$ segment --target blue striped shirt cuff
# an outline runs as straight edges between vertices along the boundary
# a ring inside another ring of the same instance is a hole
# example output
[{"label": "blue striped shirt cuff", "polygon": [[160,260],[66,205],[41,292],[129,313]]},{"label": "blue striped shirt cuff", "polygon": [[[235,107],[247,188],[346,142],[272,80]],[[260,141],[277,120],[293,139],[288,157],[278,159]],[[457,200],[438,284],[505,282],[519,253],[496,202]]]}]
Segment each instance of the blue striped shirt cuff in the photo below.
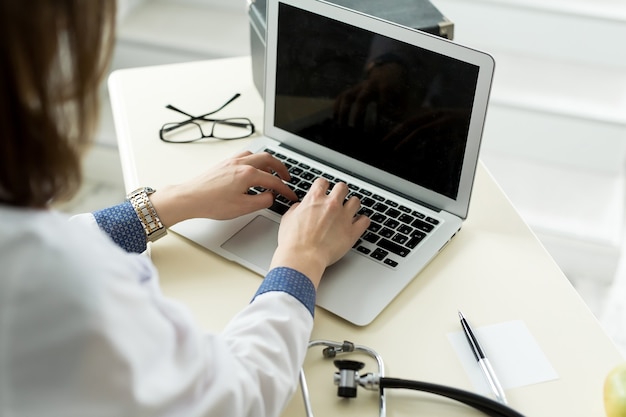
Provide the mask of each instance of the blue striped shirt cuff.
[{"label": "blue striped shirt cuff", "polygon": [[285,292],[291,295],[297,299],[308,309],[312,316],[314,316],[314,312],[316,296],[316,291],[314,286],[310,280],[303,274],[293,269],[285,267],[278,267],[269,271],[256,293],[253,300],[258,296],[264,293],[276,291]]},{"label": "blue striped shirt cuff", "polygon": [[145,232],[141,223],[131,203],[126,201],[118,205],[94,212],[93,214],[99,227],[109,235],[115,243],[128,252],[142,253],[147,249],[147,240]]}]

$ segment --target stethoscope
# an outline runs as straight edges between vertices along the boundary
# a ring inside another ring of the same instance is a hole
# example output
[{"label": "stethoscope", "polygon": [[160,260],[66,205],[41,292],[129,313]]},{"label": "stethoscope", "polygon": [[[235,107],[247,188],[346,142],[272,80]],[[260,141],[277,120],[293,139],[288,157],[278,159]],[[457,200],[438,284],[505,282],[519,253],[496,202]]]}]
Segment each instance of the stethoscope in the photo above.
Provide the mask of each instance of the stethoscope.
[{"label": "stethoscope", "polygon": [[[371,391],[379,391],[379,417],[386,417],[386,409],[387,405],[385,393],[385,389],[407,389],[421,391],[446,397],[465,404],[492,417],[524,417],[523,415],[506,405],[481,395],[452,387],[419,381],[385,377],[383,358],[374,350],[368,347],[354,344],[348,341],[342,343],[326,340],[312,340],[307,347],[323,346],[323,358],[334,358],[340,353],[360,352],[368,355],[377,361],[378,373],[359,373],[366,366],[363,362],[348,360],[333,360],[338,370],[334,375],[334,384],[338,386],[338,396],[345,398],[356,398],[358,386]],[[300,371],[300,382],[305,409],[307,417],[313,417],[312,407],[304,370]]]}]

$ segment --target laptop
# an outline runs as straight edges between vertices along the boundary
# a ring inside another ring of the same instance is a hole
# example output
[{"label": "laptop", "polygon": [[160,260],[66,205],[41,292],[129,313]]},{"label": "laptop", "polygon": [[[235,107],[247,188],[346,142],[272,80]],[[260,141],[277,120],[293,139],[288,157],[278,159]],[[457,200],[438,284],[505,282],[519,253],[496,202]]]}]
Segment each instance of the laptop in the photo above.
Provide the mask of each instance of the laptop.
[{"label": "laptop", "polygon": [[[467,217],[494,69],[494,61],[488,54],[412,29],[319,0],[270,0],[267,4],[267,22],[264,107],[264,135],[250,142],[246,148],[253,152],[269,152],[286,164],[293,178],[292,186],[301,197],[317,176],[324,176],[331,184],[338,181],[347,183],[351,194],[362,198],[361,212],[371,218],[371,226],[343,259],[328,268],[318,290],[318,306],[358,326],[370,324],[453,238]],[[289,202],[279,195],[272,207],[229,221],[191,219],[172,227],[174,231],[208,249],[261,275],[266,275],[277,243],[277,233],[282,213],[288,209]],[[256,188],[251,193],[266,191]]]}]

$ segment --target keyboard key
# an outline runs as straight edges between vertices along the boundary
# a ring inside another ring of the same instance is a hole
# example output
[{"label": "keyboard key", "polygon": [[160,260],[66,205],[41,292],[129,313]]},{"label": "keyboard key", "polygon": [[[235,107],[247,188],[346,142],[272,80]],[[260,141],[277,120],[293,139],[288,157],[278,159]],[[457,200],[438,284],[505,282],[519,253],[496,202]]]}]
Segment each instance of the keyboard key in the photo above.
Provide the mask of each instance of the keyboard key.
[{"label": "keyboard key", "polygon": [[367,233],[363,236],[363,240],[368,241],[366,242],[374,243],[380,239],[380,237],[375,234],[370,232],[365,232]]},{"label": "keyboard key", "polygon": [[411,225],[417,228],[418,229],[428,233],[432,231],[435,227],[431,224],[418,219],[416,219]]},{"label": "keyboard key", "polygon": [[401,224],[396,230],[400,233],[407,235],[411,235],[414,229],[411,227],[405,224]]},{"label": "keyboard key", "polygon": [[362,246],[359,246],[356,250],[362,253],[367,255],[368,254],[372,251],[371,250]]},{"label": "keyboard key", "polygon": [[283,204],[280,202],[275,200],[273,204],[269,209],[275,212],[280,215],[282,215],[286,213],[289,208],[287,205]]},{"label": "keyboard key", "polygon": [[409,239],[409,237],[405,235],[398,233],[397,234],[393,236],[392,241],[401,245],[406,243]]},{"label": "keyboard key", "polygon": [[389,207],[382,203],[376,203],[373,207],[374,210],[383,213],[388,209],[388,208]]},{"label": "keyboard key", "polygon": [[412,223],[414,221],[414,217],[411,216],[407,214],[403,214],[399,216],[398,220],[403,223],[408,224]]},{"label": "keyboard key", "polygon": [[392,208],[391,208],[385,212],[386,215],[393,218],[396,218],[402,213],[396,209]]},{"label": "keyboard key", "polygon": [[287,198],[282,195],[278,195],[275,199],[282,203],[286,205],[290,205],[291,203],[291,201]]},{"label": "keyboard key", "polygon": [[426,217],[426,219],[425,220],[430,223],[434,225],[438,225],[439,223],[439,221],[438,220],[431,217]]},{"label": "keyboard key", "polygon": [[406,242],[405,246],[411,249],[414,249],[423,239],[426,235],[420,232],[416,232],[409,240],[410,241]]},{"label": "keyboard key", "polygon": [[384,225],[388,227],[388,228],[395,229],[400,223],[396,220],[391,218],[384,222]]},{"label": "keyboard key", "polygon": [[366,207],[361,207],[361,208],[358,213],[366,216],[369,217],[374,213],[372,210]]},{"label": "keyboard key", "polygon": [[379,213],[375,213],[369,218],[373,221],[381,224],[385,222],[387,218],[383,215]]},{"label": "keyboard key", "polygon": [[380,260],[382,260],[390,253],[380,248],[378,248],[374,250],[370,256],[375,259]]},{"label": "keyboard key", "polygon": [[378,242],[378,246],[395,254],[402,257],[406,257],[409,253],[409,249],[405,247],[395,243],[390,240],[386,239],[382,239]]},{"label": "keyboard key", "polygon": [[385,258],[383,262],[387,265],[388,265],[395,268],[398,264],[397,262],[389,258]]}]

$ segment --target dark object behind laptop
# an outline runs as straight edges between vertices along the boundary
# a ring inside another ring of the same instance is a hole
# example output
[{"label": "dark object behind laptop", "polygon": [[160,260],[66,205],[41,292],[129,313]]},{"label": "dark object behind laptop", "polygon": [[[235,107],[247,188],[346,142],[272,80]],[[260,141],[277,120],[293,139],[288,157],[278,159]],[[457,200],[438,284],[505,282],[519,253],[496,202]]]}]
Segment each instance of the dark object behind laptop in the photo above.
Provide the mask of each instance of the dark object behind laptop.
[{"label": "dark object behind laptop", "polygon": [[[395,0],[391,1],[371,0],[328,0],[329,2],[359,11],[363,13],[452,40],[454,35],[454,23],[448,19],[428,0]],[[266,0],[251,0],[248,12],[250,24],[250,41],[252,62],[253,80],[258,91],[263,95],[265,56],[266,6]]]}]

